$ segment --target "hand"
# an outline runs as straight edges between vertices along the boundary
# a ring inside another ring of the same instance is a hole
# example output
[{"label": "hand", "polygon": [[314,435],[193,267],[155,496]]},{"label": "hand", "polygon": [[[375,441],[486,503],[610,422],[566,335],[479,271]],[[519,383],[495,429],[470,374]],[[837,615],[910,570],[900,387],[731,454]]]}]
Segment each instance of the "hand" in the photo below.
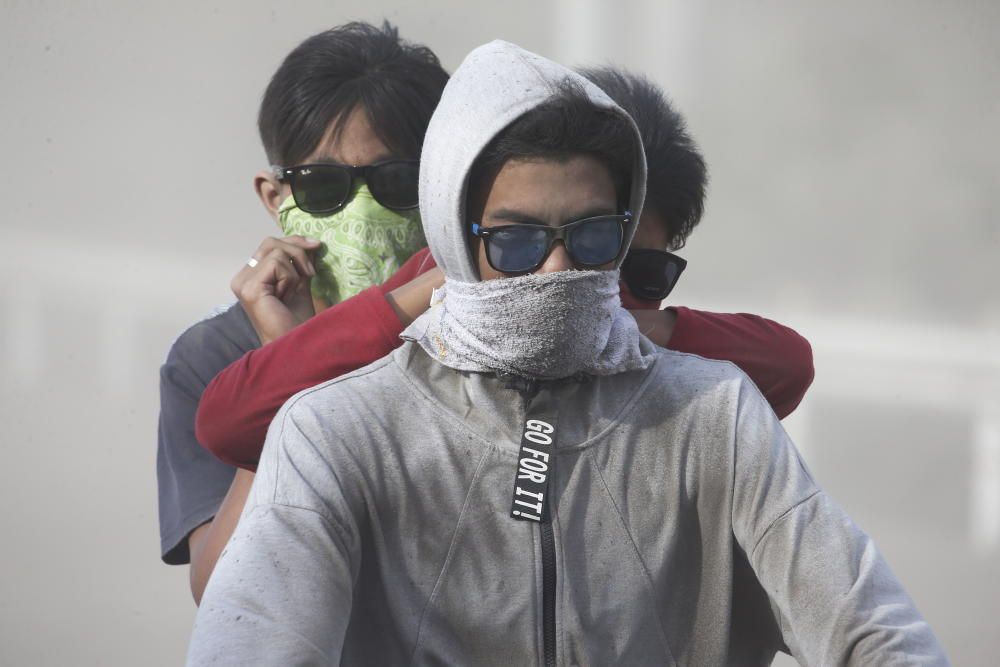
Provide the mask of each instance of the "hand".
[{"label": "hand", "polygon": [[241,268],[231,281],[231,288],[243,307],[263,344],[272,341],[308,319],[315,314],[310,288],[311,278],[316,275],[311,256],[320,245],[319,241],[300,236],[279,238],[269,237],[262,242],[252,256],[257,262],[253,268],[248,264]]},{"label": "hand", "polygon": [[385,295],[386,299],[403,325],[407,326],[428,309],[433,290],[443,285],[445,276],[439,267],[434,267]]},{"label": "hand", "polygon": [[677,318],[676,313],[672,310],[630,309],[629,312],[636,321],[640,332],[658,346],[666,348],[672,335]]}]

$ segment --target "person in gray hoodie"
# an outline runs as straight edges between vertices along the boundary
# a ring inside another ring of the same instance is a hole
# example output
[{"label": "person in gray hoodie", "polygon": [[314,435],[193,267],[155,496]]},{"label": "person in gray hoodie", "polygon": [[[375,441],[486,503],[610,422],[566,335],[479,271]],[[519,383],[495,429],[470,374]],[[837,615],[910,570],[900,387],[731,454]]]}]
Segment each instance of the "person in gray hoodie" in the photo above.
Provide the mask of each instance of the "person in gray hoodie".
[{"label": "person in gray hoodie", "polygon": [[405,345],[379,362],[294,396],[273,421],[245,512],[205,591],[187,656],[190,665],[665,665],[767,664],[782,647],[806,665],[947,665],[938,642],[867,535],[817,486],[758,389],[734,365],[657,348],[641,335],[617,297],[617,272],[642,206],[646,172],[635,124],[601,90],[570,71],[508,43],[494,42],[473,51],[453,75],[429,126],[421,160],[420,207],[428,244],[447,278],[428,311],[404,332]]}]

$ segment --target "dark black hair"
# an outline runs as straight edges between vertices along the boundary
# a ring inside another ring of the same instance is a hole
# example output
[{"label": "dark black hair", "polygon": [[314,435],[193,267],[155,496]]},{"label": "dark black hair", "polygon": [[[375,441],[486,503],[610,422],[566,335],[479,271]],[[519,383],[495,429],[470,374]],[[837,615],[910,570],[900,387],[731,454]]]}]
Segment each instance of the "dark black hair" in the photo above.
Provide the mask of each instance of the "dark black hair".
[{"label": "dark black hair", "polygon": [[614,111],[596,106],[579,83],[568,80],[559,85],[552,98],[520,117],[498,133],[477,158],[470,173],[470,193],[478,191],[510,159],[527,159],[565,160],[578,155],[590,155],[607,166],[611,174],[621,207],[627,205],[629,199],[634,145],[634,136],[627,120]]},{"label": "dark black hair", "polygon": [[273,76],[264,94],[258,118],[260,136],[270,163],[287,166],[299,163],[314,151],[334,122],[333,132],[339,132],[349,113],[358,106],[365,109],[376,134],[397,157],[418,159],[429,121],[449,77],[433,52],[427,47],[401,41],[396,28],[386,21],[381,28],[362,22],[353,22],[315,35],[305,40],[288,55]]},{"label": "dark black hair", "polygon": [[689,135],[683,118],[671,105],[657,86],[642,76],[607,67],[579,69],[580,73],[599,87],[633,118],[642,138],[647,164],[646,210],[651,209],[664,218],[668,226],[669,248],[676,249],[682,247],[690,233],[702,218],[707,180],[706,164],[695,143]]}]

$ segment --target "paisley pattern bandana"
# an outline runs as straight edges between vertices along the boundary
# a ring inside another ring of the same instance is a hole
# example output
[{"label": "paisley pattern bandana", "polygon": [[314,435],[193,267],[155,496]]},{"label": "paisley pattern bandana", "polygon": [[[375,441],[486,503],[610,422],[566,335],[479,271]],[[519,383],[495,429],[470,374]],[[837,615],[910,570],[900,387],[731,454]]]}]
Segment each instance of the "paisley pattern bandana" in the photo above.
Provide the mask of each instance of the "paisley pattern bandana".
[{"label": "paisley pattern bandana", "polygon": [[320,240],[323,244],[316,252],[313,261],[317,273],[311,284],[313,295],[332,305],[344,300],[373,285],[381,284],[394,273],[409,257],[426,244],[417,210],[394,211],[381,206],[372,196],[366,185],[362,184],[348,203],[338,211],[326,216],[315,216],[299,209],[291,196],[282,203],[278,212],[281,229],[285,235],[302,235]]}]

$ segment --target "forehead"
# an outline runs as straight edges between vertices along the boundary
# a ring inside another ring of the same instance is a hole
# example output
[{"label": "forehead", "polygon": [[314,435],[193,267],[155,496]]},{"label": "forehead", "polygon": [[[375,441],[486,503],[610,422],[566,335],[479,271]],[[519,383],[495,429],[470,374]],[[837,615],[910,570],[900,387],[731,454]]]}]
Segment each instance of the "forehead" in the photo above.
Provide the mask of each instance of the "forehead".
[{"label": "forehead", "polygon": [[662,250],[667,249],[670,238],[669,230],[666,219],[657,211],[651,207],[644,207],[638,222],[638,226],[632,240],[631,247],[638,249],[649,249]]},{"label": "forehead", "polygon": [[609,169],[597,159],[586,154],[563,159],[511,159],[500,168],[487,189],[482,207],[484,220],[503,211],[514,211],[553,224],[561,224],[580,216],[592,214],[596,211],[610,213],[616,210],[616,191]]},{"label": "forehead", "polygon": [[362,106],[358,105],[341,117],[333,120],[319,144],[307,158],[305,162],[333,162],[350,165],[368,165],[396,157],[377,135],[367,112]]}]

